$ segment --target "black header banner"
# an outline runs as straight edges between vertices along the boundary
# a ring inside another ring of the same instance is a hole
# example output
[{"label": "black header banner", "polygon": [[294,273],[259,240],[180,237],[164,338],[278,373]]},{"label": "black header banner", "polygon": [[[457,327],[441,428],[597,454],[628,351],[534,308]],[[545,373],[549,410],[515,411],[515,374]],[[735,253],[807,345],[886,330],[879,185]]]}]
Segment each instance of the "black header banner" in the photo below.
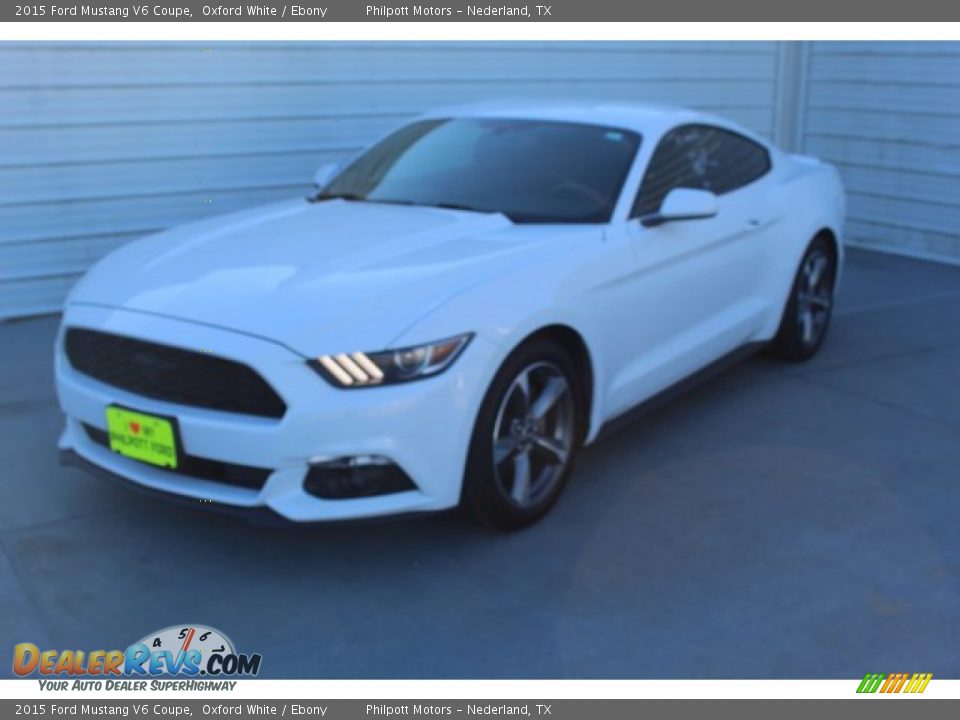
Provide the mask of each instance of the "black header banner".
[{"label": "black header banner", "polygon": [[445,0],[430,2],[405,2],[349,0],[261,0],[254,2],[199,2],[192,0],[153,2],[127,2],[120,0],[81,2],[67,1],[0,4],[0,21],[15,22],[425,22],[666,22],[686,21],[717,22],[793,22],[797,21],[866,22],[954,21],[960,19],[960,4],[933,0],[915,0],[909,4],[887,0],[808,0],[803,3],[776,3],[763,0],[682,0],[667,2],[637,2],[633,0],[540,0],[530,3],[521,2]]}]

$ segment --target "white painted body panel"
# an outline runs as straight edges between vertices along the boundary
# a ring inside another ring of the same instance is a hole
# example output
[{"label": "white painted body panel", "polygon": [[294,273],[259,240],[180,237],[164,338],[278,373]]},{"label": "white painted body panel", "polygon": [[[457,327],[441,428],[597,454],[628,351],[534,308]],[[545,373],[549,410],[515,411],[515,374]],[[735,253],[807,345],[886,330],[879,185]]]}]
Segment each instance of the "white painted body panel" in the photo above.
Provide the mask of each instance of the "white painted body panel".
[{"label": "white painted body panel", "polygon": [[[486,389],[505,357],[531,333],[559,324],[580,334],[594,370],[587,441],[593,439],[604,423],[744,344],[769,340],[775,334],[800,257],[814,234],[827,228],[839,241],[844,209],[842,189],[832,167],[770,149],[774,168],[761,180],[718,198],[719,213],[713,218],[647,227],[626,218],[652,150],[665,130],[685,122],[709,122],[761,140],[733,124],[689,111],[664,108],[564,106],[473,108],[458,113],[579,120],[635,128],[644,139],[611,221],[604,225],[515,225],[502,215],[339,201],[312,203],[299,199],[195,223],[130,244],[96,264],[68,298],[63,327],[86,327],[191,349],[200,348],[251,366],[273,385],[290,409],[278,422],[174,405],[127,395],[72,370],[57,342],[57,389],[68,420],[61,446],[137,483],[157,489],[242,506],[267,506],[291,520],[326,520],[448,508],[458,503],[470,434]],[[78,423],[105,427],[105,407],[112,402],[178,418],[187,452],[208,458],[275,469],[263,490],[256,492],[175,475],[112,454],[88,440]],[[467,332],[476,336],[447,372],[419,382],[360,390],[336,389],[307,367],[307,359],[340,352],[372,352],[433,341]],[[389,456],[409,474],[419,490],[369,499],[325,501],[306,495],[301,485],[311,458],[375,454]]]}]

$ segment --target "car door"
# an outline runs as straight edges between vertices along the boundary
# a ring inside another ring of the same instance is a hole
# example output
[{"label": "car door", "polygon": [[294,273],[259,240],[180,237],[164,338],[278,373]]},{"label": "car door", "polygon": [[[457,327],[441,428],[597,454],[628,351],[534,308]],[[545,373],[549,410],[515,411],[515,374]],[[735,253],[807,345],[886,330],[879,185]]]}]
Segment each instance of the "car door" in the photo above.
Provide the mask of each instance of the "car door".
[{"label": "car door", "polygon": [[[758,330],[766,308],[760,292],[765,236],[773,220],[765,215],[763,197],[771,167],[769,154],[765,147],[725,129],[701,124],[678,126],[662,137],[645,172],[626,229],[636,260],[633,297],[635,322],[629,329],[632,357],[615,383],[609,403],[614,411],[645,399],[739,346]],[[643,219],[656,214],[667,194],[676,187],[709,190],[717,196],[718,211],[713,217],[669,222],[653,227],[644,226]]]}]

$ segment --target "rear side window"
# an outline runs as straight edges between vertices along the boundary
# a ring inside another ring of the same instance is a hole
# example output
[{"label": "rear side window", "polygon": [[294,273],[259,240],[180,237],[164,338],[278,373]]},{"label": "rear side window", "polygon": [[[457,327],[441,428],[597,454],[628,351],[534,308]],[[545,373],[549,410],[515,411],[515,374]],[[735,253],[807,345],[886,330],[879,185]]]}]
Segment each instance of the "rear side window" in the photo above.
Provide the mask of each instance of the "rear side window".
[{"label": "rear side window", "polygon": [[708,125],[684,125],[673,129],[662,138],[653,155],[643,180],[630,217],[639,217],[655,213],[669,191],[675,188],[707,189],[719,196],[754,182],[770,171],[771,165],[769,153],[762,145],[731,131]]}]

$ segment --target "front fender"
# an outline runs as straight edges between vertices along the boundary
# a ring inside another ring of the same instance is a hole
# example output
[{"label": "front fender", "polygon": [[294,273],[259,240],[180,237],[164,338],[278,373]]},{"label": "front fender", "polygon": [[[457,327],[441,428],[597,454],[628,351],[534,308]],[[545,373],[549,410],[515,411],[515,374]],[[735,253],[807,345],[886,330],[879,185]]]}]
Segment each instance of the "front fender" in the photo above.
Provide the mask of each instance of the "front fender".
[{"label": "front fender", "polygon": [[509,355],[528,338],[546,328],[560,326],[576,332],[584,343],[592,371],[591,408],[587,438],[588,442],[594,438],[603,418],[602,399],[605,395],[600,390],[606,382],[603,363],[598,361],[597,343],[592,331],[593,326],[582,303],[576,301],[582,296],[565,282],[560,274],[536,280],[519,271],[487,285],[468,289],[449,302],[422,318],[395,339],[393,347],[411,346],[467,332],[474,332],[478,339],[496,346],[495,360],[476,381],[486,388],[490,385],[497,372]]}]

